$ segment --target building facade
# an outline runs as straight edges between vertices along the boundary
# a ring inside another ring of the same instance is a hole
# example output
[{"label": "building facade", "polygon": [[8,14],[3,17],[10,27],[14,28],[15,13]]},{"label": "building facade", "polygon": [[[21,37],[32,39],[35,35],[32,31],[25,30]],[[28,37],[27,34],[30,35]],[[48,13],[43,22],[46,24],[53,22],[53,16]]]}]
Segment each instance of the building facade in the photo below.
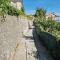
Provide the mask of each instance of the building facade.
[{"label": "building facade", "polygon": [[46,20],[55,20],[60,22],[60,16],[53,13],[49,13],[47,14],[46,15]]},{"label": "building facade", "polygon": [[56,20],[56,15],[53,13],[50,13],[46,14],[46,20]]},{"label": "building facade", "polygon": [[20,10],[21,10],[21,9],[23,6],[23,0],[12,0],[11,5]]}]

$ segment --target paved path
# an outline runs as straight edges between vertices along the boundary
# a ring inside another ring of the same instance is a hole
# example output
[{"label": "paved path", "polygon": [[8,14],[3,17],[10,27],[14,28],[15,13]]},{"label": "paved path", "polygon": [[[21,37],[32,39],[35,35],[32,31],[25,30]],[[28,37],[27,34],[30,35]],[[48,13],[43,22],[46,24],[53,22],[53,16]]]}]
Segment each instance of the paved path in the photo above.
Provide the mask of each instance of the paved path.
[{"label": "paved path", "polygon": [[16,47],[15,53],[14,54],[12,60],[53,60],[46,49],[44,48],[38,37],[34,28],[30,28],[32,29],[28,29],[28,30],[25,34],[20,42],[19,41]]}]

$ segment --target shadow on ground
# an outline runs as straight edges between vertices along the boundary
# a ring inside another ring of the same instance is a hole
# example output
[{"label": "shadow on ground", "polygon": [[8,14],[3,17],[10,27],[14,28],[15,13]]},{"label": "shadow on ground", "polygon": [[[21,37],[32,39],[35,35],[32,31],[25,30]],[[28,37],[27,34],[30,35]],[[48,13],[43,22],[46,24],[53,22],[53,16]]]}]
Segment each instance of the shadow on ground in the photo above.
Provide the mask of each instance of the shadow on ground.
[{"label": "shadow on ground", "polygon": [[[39,34],[41,35],[38,35],[35,28],[31,28],[33,31],[32,31],[33,36],[24,36],[28,40],[29,39],[29,40],[32,40],[32,43],[34,41],[35,44],[35,47],[36,47],[37,51],[33,51],[34,57],[36,58],[36,60],[53,60],[52,57],[54,57],[55,59],[54,60],[60,60],[60,41],[57,42],[57,38],[54,36],[46,32],[43,32],[41,31]],[[44,57],[46,57],[44,58]],[[56,58],[58,58],[56,59]],[[30,29],[29,30],[30,30]],[[55,56],[55,57],[54,56]]]},{"label": "shadow on ground", "polygon": [[[33,30],[33,36],[36,48],[37,48],[36,58],[39,59],[40,59],[40,56],[39,51],[41,54],[40,50],[42,49],[46,49],[44,50],[50,52],[48,53],[46,51],[45,55],[47,53],[47,55],[49,55],[55,60],[60,60],[60,41],[57,41],[57,38],[54,36],[50,34],[45,32],[41,32],[39,36],[34,28]],[[47,59],[49,60],[49,58]],[[40,47],[40,45],[41,45],[41,46]],[[44,53],[44,52],[43,51],[43,53]]]}]

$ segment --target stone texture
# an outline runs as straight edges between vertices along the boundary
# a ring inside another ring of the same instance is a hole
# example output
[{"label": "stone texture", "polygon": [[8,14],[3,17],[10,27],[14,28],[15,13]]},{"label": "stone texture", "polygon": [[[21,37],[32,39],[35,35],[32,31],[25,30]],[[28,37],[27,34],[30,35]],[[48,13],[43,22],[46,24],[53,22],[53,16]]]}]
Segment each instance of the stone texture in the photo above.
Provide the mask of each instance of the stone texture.
[{"label": "stone texture", "polygon": [[23,27],[25,26],[26,28],[27,24],[27,23],[26,19],[24,22],[24,19],[19,17],[17,20],[17,17],[13,16],[7,16],[5,21],[3,22],[1,22],[2,17],[1,19],[0,17],[0,60],[8,60],[12,57],[10,56],[13,56],[14,51],[16,48],[17,43],[18,45],[18,40],[20,42],[21,41],[23,29],[27,29]]},{"label": "stone texture", "polygon": [[[53,60],[49,53],[46,49],[42,44],[39,38],[38,39],[38,35],[37,35],[33,25],[32,21],[28,21],[26,17],[23,17],[21,16],[18,18],[14,16],[7,16],[6,20],[1,22],[1,17],[0,20],[0,60]],[[30,25],[30,29],[27,27],[29,27],[28,24]]]}]

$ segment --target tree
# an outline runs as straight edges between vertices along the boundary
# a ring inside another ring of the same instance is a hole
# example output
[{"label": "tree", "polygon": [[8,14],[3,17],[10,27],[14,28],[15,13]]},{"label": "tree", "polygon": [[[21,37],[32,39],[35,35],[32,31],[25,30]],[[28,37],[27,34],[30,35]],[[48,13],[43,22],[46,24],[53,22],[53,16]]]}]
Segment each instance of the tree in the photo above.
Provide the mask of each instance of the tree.
[{"label": "tree", "polygon": [[11,5],[10,4],[11,0],[0,0],[0,15],[2,15],[4,19],[4,15],[7,14],[8,11],[7,6]]},{"label": "tree", "polygon": [[35,15],[35,17],[40,17],[38,18],[44,19],[46,15],[46,10],[42,8],[37,8]]},{"label": "tree", "polygon": [[22,6],[21,11],[24,12],[24,7],[23,8]]}]

